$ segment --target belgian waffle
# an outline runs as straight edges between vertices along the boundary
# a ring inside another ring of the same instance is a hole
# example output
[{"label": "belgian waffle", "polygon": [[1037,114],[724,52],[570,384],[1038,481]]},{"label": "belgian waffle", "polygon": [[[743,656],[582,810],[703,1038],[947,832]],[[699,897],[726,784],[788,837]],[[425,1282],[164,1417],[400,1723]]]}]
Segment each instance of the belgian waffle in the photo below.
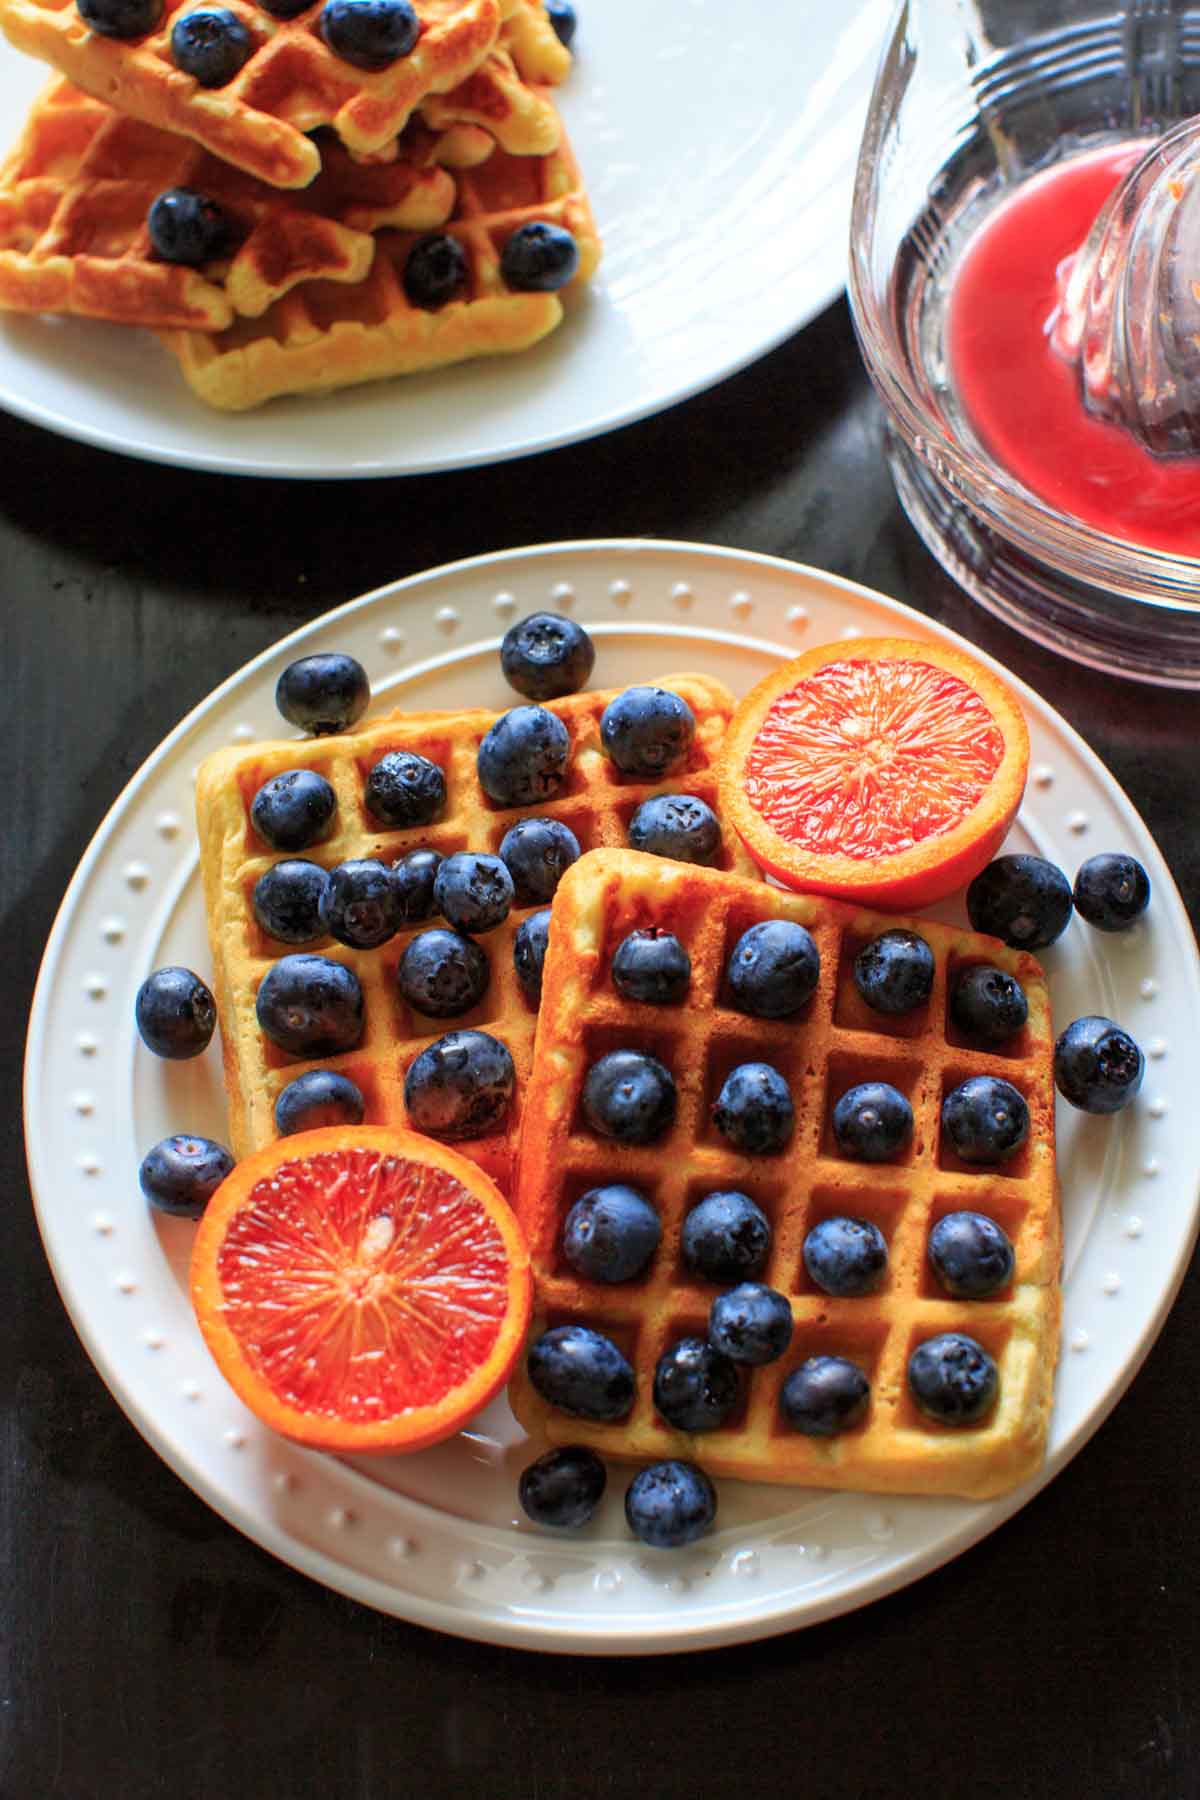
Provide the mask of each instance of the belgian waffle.
[{"label": "belgian waffle", "polygon": [[543,0],[500,0],[502,23],[500,44],[510,51],[521,74],[528,82],[556,85],[566,79],[572,65],[572,54],[559,38],[550,22]]},{"label": "belgian waffle", "polygon": [[[635,1369],[638,1391],[631,1414],[620,1423],[594,1423],[548,1407],[519,1368],[509,1394],[526,1429],[555,1443],[581,1443],[621,1459],[684,1457],[719,1475],[820,1487],[987,1496],[1031,1474],[1044,1454],[1060,1316],[1060,1221],[1055,1170],[1051,1022],[1045,980],[1034,959],[987,938],[934,923],[900,920],[625,851],[588,855],[567,872],[556,894],[532,1078],[526,1098],[515,1204],[530,1241],[536,1284],[533,1336],[553,1325],[583,1322],[613,1338]],[[772,1250],[762,1280],[789,1297],[795,1322],[791,1349],[778,1361],[746,1372],[737,1413],[720,1429],[688,1436],[668,1426],[652,1404],[652,1377],[661,1352],[684,1336],[705,1336],[709,1308],[720,1289],[689,1274],[680,1258],[680,1231],[686,1212],[706,1193],[731,1189],[749,1193],[773,1222]],[[560,1254],[561,1223],[573,1202],[589,1188],[626,1181],[653,1199],[663,1223],[662,1242],[645,1276],[610,1286],[581,1280]],[[801,1015],[776,1022],[749,1018],[729,1006],[723,976],[729,953],[745,928],[768,917],[794,920],[810,930],[822,955],[819,988]],[[676,1123],[662,1140],[646,1148],[624,1147],[593,1135],[579,1115],[585,1071],[598,1056],[620,1046],[648,1050],[672,1069],[680,1097]],[[921,1416],[907,1391],[906,1364],[915,1343],[946,1330],[964,1330],[991,1352],[999,1370],[999,1397],[993,1413],[976,1427],[946,1427]],[[942,1094],[972,1074],[1000,1074],[1026,1095],[1031,1119],[1029,1138],[1013,1160],[995,1169],[962,1165],[940,1136]],[[927,1266],[930,1223],[960,1208],[988,1213],[1008,1232],[1017,1256],[1013,1283],[990,1300],[948,1298]],[[736,1154],[711,1122],[711,1104],[730,1068],[749,1060],[772,1062],[789,1081],[798,1114],[795,1137],[780,1155]],[[778,1398],[786,1377],[810,1355],[844,1354],[863,1368],[871,1384],[871,1407],[862,1425],[828,1440],[799,1435],[781,1417]],[[856,950],[883,930],[909,924],[934,950],[937,971],[932,997],[916,1014],[887,1019],[864,1006],[849,973]],[[830,1298],[806,1275],[801,1246],[812,1223],[837,1215],[871,1219],[889,1241],[889,1269],[883,1288],[865,1299]],[[839,1094],[862,1080],[886,1080],[909,1096],[916,1120],[912,1146],[896,1163],[866,1165],[838,1155],[828,1117]],[[1028,1024],[1003,1053],[971,1046],[947,1019],[948,978],[962,965],[983,961],[1015,974],[1029,998]],[[669,927],[689,949],[694,975],[682,1007],[635,1005],[619,997],[608,974],[613,951],[631,928]]]},{"label": "belgian waffle", "polygon": [[[480,789],[475,768],[478,745],[499,714],[486,711],[391,715],[344,735],[228,748],[206,759],[199,772],[196,799],[203,884],[223,1048],[232,1147],[238,1157],[276,1138],[273,1107],[281,1089],[310,1066],[337,1069],[352,1078],[365,1096],[367,1123],[405,1125],[403,1079],[408,1066],[424,1046],[450,1029],[479,1027],[504,1041],[513,1056],[517,1079],[516,1101],[501,1133],[458,1145],[506,1189],[510,1181],[521,1101],[530,1079],[536,1016],[517,983],[511,954],[517,926],[532,908],[514,909],[505,924],[479,938],[491,964],[491,984],[480,1005],[459,1019],[433,1020],[414,1014],[398,995],[394,974],[406,945],[421,927],[408,929],[373,952],[354,952],[330,940],[308,947],[350,965],[359,976],[366,1002],[366,1028],[358,1049],[316,1064],[289,1057],[263,1037],[255,1017],[256,990],[270,967],[289,950],[260,930],[250,903],[256,880],[279,857],[256,836],[249,820],[249,806],[261,783],[291,767],[317,770],[333,785],[338,801],[334,835],[302,854],[326,867],[361,856],[393,861],[411,848],[495,851],[506,831],[520,816],[549,816],[566,822],[584,848],[624,844],[631,812],[651,793],[684,791],[715,802],[715,765],[734,701],[723,685],[700,675],[663,676],[660,682],[688,700],[698,727],[687,764],[667,781],[643,784],[620,775],[600,747],[599,719],[613,693],[586,693],[548,703],[571,733],[570,775],[556,798],[518,811],[495,807]],[[366,813],[362,797],[366,773],[385,753],[413,750],[436,762],[446,774],[447,800],[441,819],[425,828],[388,831]],[[751,866],[731,830],[726,833],[724,864],[745,871]]]},{"label": "belgian waffle", "polygon": [[222,332],[170,331],[162,335],[195,393],[209,404],[222,410],[244,410],[283,394],[325,390],[425,370],[484,355],[522,351],[549,333],[564,316],[560,293],[515,292],[502,281],[499,256],[506,239],[521,225],[538,219],[563,225],[575,235],[581,258],[571,289],[588,282],[599,262],[601,244],[575,159],[564,136],[549,155],[517,157],[498,148],[479,166],[458,172],[456,207],[444,229],[459,240],[467,254],[468,276],[463,296],[431,311],[414,305],[405,296],[402,272],[414,239],[413,233],[380,231],[371,272],[356,286],[311,281],[292,289],[256,321],[238,320]]}]

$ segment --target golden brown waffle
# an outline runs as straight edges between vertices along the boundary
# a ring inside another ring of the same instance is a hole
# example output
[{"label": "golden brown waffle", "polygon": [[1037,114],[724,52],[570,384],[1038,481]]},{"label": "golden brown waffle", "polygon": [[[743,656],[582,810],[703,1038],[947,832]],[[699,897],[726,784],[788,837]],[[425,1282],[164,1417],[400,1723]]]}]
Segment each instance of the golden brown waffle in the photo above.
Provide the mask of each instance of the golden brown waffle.
[{"label": "golden brown waffle", "polygon": [[[274,189],[217,159],[194,143],[118,113],[58,78],[35,101],[21,137],[0,170],[0,306],[8,310],[70,313],[150,326],[221,330],[238,314],[257,316],[298,282],[317,278],[345,284],[363,281],[374,255],[373,231],[386,224],[421,231],[439,227],[455,205],[455,179],[440,165],[439,140],[421,126],[409,127],[393,162],[360,168],[338,144],[328,145],[321,172],[308,188],[297,193]],[[231,220],[237,246],[227,259],[195,269],[165,262],[154,254],[146,221],[150,206],[165,189],[191,186],[216,202]]]},{"label": "golden brown waffle", "polygon": [[511,233],[532,220],[561,224],[575,235],[581,262],[567,293],[589,281],[601,257],[593,214],[566,138],[547,156],[515,157],[499,148],[478,167],[459,171],[457,204],[445,229],[463,243],[469,272],[463,296],[432,311],[410,304],[403,290],[403,269],[415,238],[412,233],[381,231],[371,272],[355,287],[316,281],[295,287],[256,322],[240,320],[221,332],[167,332],[162,335],[194,391],[209,404],[222,410],[244,410],[283,394],[325,390],[438,367],[484,355],[522,351],[549,333],[564,317],[561,293],[515,292],[504,285],[499,254]]},{"label": "golden brown waffle", "polygon": [[573,61],[571,53],[562,43],[550,22],[543,0],[500,0],[500,9],[503,21],[499,43],[511,53],[522,76],[531,83],[556,85],[565,80]]},{"label": "golden brown waffle", "polygon": [[[334,834],[302,855],[327,867],[361,856],[392,861],[413,847],[494,852],[508,828],[522,816],[549,816],[567,823],[584,848],[625,843],[628,820],[639,803],[651,793],[684,791],[715,802],[715,763],[733,706],[732,695],[716,680],[687,674],[659,680],[686,700],[696,716],[697,734],[686,765],[665,782],[641,783],[619,775],[599,745],[599,719],[613,692],[581,694],[549,703],[571,734],[570,775],[557,797],[524,810],[496,808],[485,796],[475,775],[478,745],[499,714],[487,711],[391,715],[344,735],[226,749],[206,759],[199,772],[196,798],[203,884],[222,1037],[232,1146],[238,1157],[276,1138],[273,1107],[281,1089],[310,1066],[337,1069],[355,1081],[365,1096],[367,1123],[405,1125],[403,1081],[407,1067],[425,1045],[452,1029],[480,1028],[503,1040],[512,1054],[517,1078],[516,1102],[500,1134],[458,1145],[508,1191],[521,1102],[530,1077],[536,1016],[516,981],[511,952],[517,927],[533,908],[515,909],[502,927],[479,937],[491,964],[491,984],[481,1004],[459,1019],[433,1020],[414,1014],[398,996],[394,974],[406,945],[421,927],[409,928],[374,952],[351,951],[330,940],[304,947],[351,965],[361,981],[366,1003],[365,1037],[354,1051],[313,1064],[289,1056],[265,1039],[254,1016],[257,988],[270,967],[290,950],[262,933],[252,911],[251,896],[258,877],[279,857],[256,836],[249,822],[249,806],[261,783],[290,768],[316,769],[331,783],[339,799]],[[446,774],[447,798],[443,816],[429,827],[388,831],[367,815],[361,798],[367,772],[385,753],[413,749],[437,763]],[[729,868],[751,868],[733,833],[727,831],[723,861]]]},{"label": "golden brown waffle", "polygon": [[[537,1286],[532,1336],[551,1326],[581,1321],[613,1338],[635,1369],[638,1396],[627,1420],[601,1425],[552,1409],[534,1392],[522,1365],[509,1391],[513,1409],[526,1428],[553,1443],[583,1443],[615,1458],[689,1458],[716,1474],[818,1487],[987,1496],[1010,1487],[1037,1468],[1046,1441],[1060,1320],[1060,1221],[1055,1170],[1051,1021],[1045,980],[1035,960],[986,938],[935,923],[900,920],[625,851],[587,856],[566,873],[555,898],[532,1080],[526,1099],[515,1205],[529,1237]],[[690,1436],[668,1426],[652,1405],[652,1377],[662,1351],[685,1336],[706,1336],[709,1309],[720,1288],[690,1275],[680,1259],[680,1233],[685,1214],[708,1192],[747,1192],[773,1222],[772,1250],[761,1280],[789,1297],[795,1322],[791,1349],[777,1362],[744,1372],[739,1410],[719,1429]],[[627,1181],[653,1201],[663,1222],[662,1242],[645,1276],[608,1286],[581,1280],[560,1253],[565,1212],[590,1187]],[[728,1005],[723,984],[727,956],[744,929],[767,917],[794,920],[810,930],[822,955],[819,987],[802,1014],[776,1022],[750,1018]],[[676,1124],[660,1142],[644,1148],[622,1146],[592,1134],[578,1112],[585,1072],[597,1057],[617,1047],[644,1048],[672,1070],[680,1097]],[[920,1415],[907,1390],[906,1365],[915,1343],[949,1329],[967,1332],[996,1358],[1000,1386],[996,1408],[978,1427],[946,1427]],[[962,1165],[940,1137],[942,1095],[971,1074],[998,1073],[1025,1094],[1031,1117],[1030,1137],[1013,1159],[994,1170]],[[993,1299],[967,1302],[948,1298],[930,1271],[925,1250],[932,1221],[960,1208],[988,1213],[1007,1231],[1017,1255],[1014,1282]],[[729,1070],[745,1061],[770,1061],[788,1079],[798,1115],[793,1143],[777,1156],[740,1156],[711,1123],[711,1106]],[[871,1407],[862,1426],[826,1440],[799,1435],[779,1414],[779,1393],[787,1376],[813,1354],[844,1355],[862,1366],[872,1385]],[[915,1014],[888,1019],[864,1006],[849,972],[856,950],[883,930],[908,923],[934,950],[937,972],[931,1000]],[[884,1287],[865,1299],[831,1299],[810,1281],[801,1258],[804,1238],[816,1220],[839,1215],[873,1220],[890,1244]],[[868,1165],[839,1156],[828,1122],[834,1101],[863,1080],[887,1080],[910,1098],[916,1120],[911,1149],[894,1163]],[[947,1018],[947,981],[961,965],[984,960],[1017,976],[1029,997],[1029,1022],[1004,1053],[972,1047]],[[630,929],[656,925],[676,932],[691,954],[693,975],[685,1006],[636,1006],[617,995],[609,974],[612,953]]]},{"label": "golden brown waffle", "polygon": [[222,88],[204,88],[175,65],[169,43],[176,19],[190,9],[190,0],[167,0],[158,29],[143,38],[127,42],[97,35],[84,23],[73,0],[0,0],[0,27],[15,47],[59,69],[78,87],[112,104],[118,111],[198,141],[221,158],[277,187],[302,188],[317,174],[321,151],[307,134],[328,125],[351,150],[368,154],[384,150],[426,96],[450,91],[469,76],[495,46],[501,24],[498,0],[413,0],[422,29],[413,52],[378,73],[360,70],[328,49],[319,30],[321,5],[315,2],[293,19],[282,22],[248,0],[228,0],[228,7],[248,29],[255,48],[236,76]]},{"label": "golden brown waffle", "polygon": [[556,111],[537,86],[529,85],[521,78],[510,54],[500,46],[487,57],[478,70],[444,96],[430,95],[421,105],[420,116],[434,131],[446,131],[459,124],[473,124],[485,129],[503,149],[515,155],[544,156],[556,148],[562,132]]}]

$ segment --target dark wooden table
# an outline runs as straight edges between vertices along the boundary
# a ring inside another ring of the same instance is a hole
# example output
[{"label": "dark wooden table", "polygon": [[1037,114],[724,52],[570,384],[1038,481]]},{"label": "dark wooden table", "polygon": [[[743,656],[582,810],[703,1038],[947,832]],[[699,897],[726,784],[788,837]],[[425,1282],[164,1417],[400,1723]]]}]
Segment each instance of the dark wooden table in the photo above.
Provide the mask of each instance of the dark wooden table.
[{"label": "dark wooden table", "polygon": [[1194,913],[1200,897],[1200,817],[1195,779],[1200,700],[1104,679],[1037,650],[981,614],[940,574],[899,513],[881,457],[879,417],[841,303],[753,368],[657,419],[540,459],[437,478],[323,485],[243,481],[158,468],[89,450],[0,415],[0,555],[5,591],[0,896],[9,959],[3,1033],[4,1297],[0,1308],[3,1450],[0,1460],[0,1795],[5,1800],[358,1800],[424,1794],[495,1800],[612,1796],[721,1800],[780,1791],[834,1797],[993,1796],[1023,1800],[1192,1795],[1200,1792],[1200,1629],[1195,1601],[1200,1425],[1195,1364],[1200,1298],[1187,1283],[1149,1360],[1116,1413],[1064,1472],[1016,1518],[945,1569],[858,1614],[757,1645],[659,1660],[596,1661],[510,1651],[455,1640],[367,1611],[278,1564],[214,1515],[149,1449],[103,1386],[71,1329],[41,1252],[24,1171],[19,1084],[27,1010],[41,951],[61,894],[95,827],[128,778],[182,713],[260,648],[336,603],[381,583],[458,557],[557,538],[656,534],[769,552],[817,564],[902,598],[986,648],[1046,695],[1092,744],[1144,813]]}]

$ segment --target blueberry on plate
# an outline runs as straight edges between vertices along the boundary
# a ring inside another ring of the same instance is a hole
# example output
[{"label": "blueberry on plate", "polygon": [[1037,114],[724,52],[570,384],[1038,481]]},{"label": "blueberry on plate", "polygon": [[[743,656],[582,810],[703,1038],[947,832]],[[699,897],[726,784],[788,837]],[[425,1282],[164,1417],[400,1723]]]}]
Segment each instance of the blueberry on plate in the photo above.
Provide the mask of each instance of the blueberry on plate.
[{"label": "blueberry on plate", "polygon": [[771,1065],[760,1062],[740,1064],[725,1079],[713,1108],[713,1121],[717,1128],[735,1149],[746,1154],[776,1154],[785,1148],[794,1133],[795,1111],[790,1089],[784,1077]]},{"label": "blueberry on plate", "polygon": [[769,1019],[784,1018],[797,1012],[811,999],[820,978],[820,955],[811,934],[799,924],[781,920],[767,920],[754,925],[741,935],[728,960],[727,983],[734,1007],[748,1015]]},{"label": "blueberry on plate", "polygon": [[685,760],[695,738],[696,722],[691,708],[678,694],[653,686],[634,686],[617,695],[605,708],[600,723],[601,743],[621,774],[655,781],[677,769]]},{"label": "blueberry on plate", "polygon": [[533,221],[520,226],[510,234],[501,251],[500,270],[502,280],[512,291],[551,292],[565,287],[576,274],[579,264],[578,243],[568,229],[546,221]]},{"label": "blueberry on plate", "polygon": [[154,199],[147,214],[147,226],[152,247],[159,258],[173,264],[198,267],[224,257],[232,246],[233,232],[229,217],[215,201],[197,190],[181,186],[165,190]]},{"label": "blueberry on plate", "polygon": [[913,1135],[914,1119],[911,1103],[894,1086],[883,1082],[869,1082],[856,1085],[841,1095],[833,1108],[831,1128],[840,1153],[855,1160],[876,1163],[892,1160],[906,1147]]},{"label": "blueberry on plate", "polygon": [[488,959],[482,948],[466,935],[448,928],[434,927],[415,935],[405,948],[396,972],[398,990],[408,1005],[421,1014],[435,1019],[459,1017],[481,1002],[489,984],[490,970]]},{"label": "blueberry on plate", "polygon": [[917,1406],[927,1417],[949,1426],[968,1426],[979,1422],[993,1409],[998,1393],[998,1372],[993,1358],[976,1340],[960,1332],[948,1332],[924,1341],[913,1350],[908,1363],[908,1385]]},{"label": "blueberry on plate", "polygon": [[513,945],[513,962],[518,981],[527,1000],[535,1007],[540,1004],[543,975],[551,918],[551,909],[547,907],[524,918],[515,935]]},{"label": "blueberry on plate", "polygon": [[428,825],[438,817],[445,805],[446,789],[444,773],[436,764],[418,753],[406,751],[394,751],[385,754],[368,773],[363,796],[366,809],[375,820],[386,826],[399,829]]},{"label": "blueberry on plate", "polygon": [[434,903],[450,925],[467,932],[486,932],[498,927],[507,917],[514,901],[514,883],[505,863],[497,856],[472,852],[459,852],[444,858],[434,877]]},{"label": "blueberry on plate", "polygon": [[411,0],[326,0],[318,20],[321,35],[335,55],[356,67],[371,71],[380,71],[413,51],[420,35],[420,24]]},{"label": "blueberry on plate", "polygon": [[306,1072],[287,1085],[278,1096],[274,1110],[275,1126],[282,1137],[301,1132],[331,1126],[361,1124],[365,1115],[365,1100],[358,1086],[345,1075],[330,1070],[312,1070]]},{"label": "blueberry on plate", "polygon": [[396,934],[401,922],[399,901],[391,869],[378,860],[364,858],[344,862],[331,870],[321,901],[321,918],[326,930],[337,941],[349,947],[363,950],[377,948]]},{"label": "blueberry on plate", "polygon": [[837,1355],[818,1355],[808,1359],[790,1374],[780,1390],[780,1406],[783,1417],[792,1428],[806,1436],[831,1437],[857,1426],[867,1414],[870,1398],[870,1384],[864,1371],[853,1361]]},{"label": "blueberry on plate", "polygon": [[178,16],[172,28],[170,39],[172,57],[177,67],[206,88],[221,88],[233,80],[252,54],[254,45],[250,32],[236,14],[224,7],[206,7]]},{"label": "blueberry on plate", "polygon": [[212,1196],[235,1165],[229,1150],[211,1139],[187,1134],[166,1137],[148,1152],[140,1166],[139,1181],[146,1198],[158,1209],[174,1216],[194,1219],[200,1217]]},{"label": "blueberry on plate", "polygon": [[605,1491],[607,1477],[604,1463],[594,1451],[582,1446],[567,1446],[547,1451],[526,1467],[519,1478],[518,1497],[527,1516],[537,1525],[559,1529],[579,1529],[589,1522]]},{"label": "blueberry on plate", "polygon": [[147,35],[158,26],[163,10],[163,0],[78,0],[78,11],[85,24],[98,35],[119,40],[130,40]]},{"label": "blueberry on plate", "polygon": [[172,1060],[187,1060],[202,1054],[211,1040],[216,1022],[216,1008],[213,996],[206,983],[192,971],[178,966],[167,966],[152,973],[140,986],[135,1001],[135,1021],[142,1040],[155,1055]]},{"label": "blueberry on plate", "polygon": [[1024,990],[1015,977],[992,965],[976,964],[963,968],[951,990],[950,1010],[953,1021],[966,1036],[986,1045],[995,1046],[1008,1040],[1024,1027],[1028,1016],[1028,1003]]},{"label": "blueberry on plate", "polygon": [[260,876],[252,892],[252,909],[259,926],[267,935],[287,944],[299,945],[311,942],[326,934],[321,915],[321,902],[329,883],[328,871],[316,864],[303,859],[291,858],[275,863]]},{"label": "blueberry on plate", "polygon": [[845,1217],[831,1217],[818,1222],[806,1235],[803,1248],[803,1261],[810,1277],[823,1292],[838,1298],[857,1298],[872,1293],[880,1287],[886,1275],[888,1263],[887,1241],[877,1226],[867,1220]]},{"label": "blueberry on plate", "polygon": [[549,21],[560,41],[566,47],[570,47],[577,29],[577,16],[575,7],[570,0],[545,0],[545,8]]},{"label": "blueberry on plate", "polygon": [[512,880],[517,905],[541,905],[551,900],[564,873],[581,855],[581,847],[574,833],[563,822],[550,818],[528,817],[520,820],[507,831],[499,846],[499,855]]},{"label": "blueberry on plate", "polygon": [[1005,1287],[1011,1281],[1015,1264],[1014,1250],[1008,1236],[994,1220],[986,1215],[966,1210],[947,1214],[937,1221],[930,1233],[928,1251],[930,1263],[941,1286],[954,1298],[971,1300],[985,1298]]},{"label": "blueberry on plate", "polygon": [[903,1015],[926,1003],[932,991],[935,968],[933,952],[924,938],[909,930],[891,928],[862,947],[853,964],[853,981],[864,1003],[874,1011],[887,1015]]},{"label": "blueberry on plate", "polygon": [[437,1138],[452,1141],[482,1137],[498,1128],[507,1114],[515,1086],[515,1070],[510,1052],[504,1044],[486,1032],[463,1028],[443,1036],[422,1050],[407,1070],[404,1089],[409,1126]]},{"label": "blueberry on plate", "polygon": [[630,1049],[607,1053],[590,1066],[583,1085],[582,1108],[587,1123],[595,1132],[623,1143],[646,1144],[656,1140],[673,1125],[677,1103],[676,1085],[670,1072],[656,1057]]},{"label": "blueberry on plate", "polygon": [[941,1112],[942,1128],[955,1154],[966,1164],[1000,1163],[1017,1152],[1028,1136],[1030,1118],[1027,1104],[1022,1094],[1010,1083],[995,1076],[974,1076],[947,1093]]},{"label": "blueberry on plate", "polygon": [[586,1191],[569,1209],[564,1223],[562,1241],[563,1256],[574,1270],[586,1279],[610,1284],[628,1281],[641,1274],[653,1257],[661,1240],[662,1227],[657,1211],[639,1191],[621,1182]]},{"label": "blueberry on plate", "polygon": [[686,1546],[706,1534],[712,1526],[717,1510],[716,1490],[706,1474],[694,1464],[678,1460],[667,1460],[645,1467],[631,1481],[625,1499],[626,1520],[635,1537],[650,1547],[668,1549]]},{"label": "blueberry on plate", "polygon": [[736,1191],[718,1191],[708,1194],[686,1214],[681,1235],[681,1254],[688,1271],[714,1283],[733,1284],[757,1276],[767,1264],[772,1242],[771,1224],[764,1213],[747,1195]]},{"label": "blueberry on plate", "polygon": [[411,305],[429,311],[436,310],[455,298],[466,289],[469,270],[467,255],[460,241],[446,232],[424,234],[413,243],[405,262],[402,278],[405,295]]},{"label": "blueberry on plate", "polygon": [[1001,938],[1006,944],[1019,949],[1033,950],[1053,943],[1065,930],[1071,918],[1073,901],[1071,885],[1063,871],[1051,862],[1033,855],[1014,854],[996,858],[970,882],[966,896],[967,911],[974,930]]},{"label": "blueberry on plate", "polygon": [[541,702],[575,693],[586,686],[595,662],[595,647],[588,633],[572,620],[556,614],[537,612],[513,624],[505,634],[501,647],[501,667],[509,685],[529,700]]},{"label": "blueberry on plate", "polygon": [[1107,1017],[1085,1016],[1068,1025],[1056,1042],[1053,1061],[1056,1086],[1065,1099],[1076,1108],[1091,1114],[1113,1114],[1127,1105],[1140,1089],[1144,1073],[1144,1055],[1133,1037]]},{"label": "blueberry on plate", "polygon": [[656,927],[636,929],[624,938],[614,954],[611,965],[613,983],[621,997],[636,1003],[659,1005],[678,1004],[686,998],[691,978],[691,962],[687,950],[673,933]]},{"label": "blueberry on plate", "polygon": [[364,1024],[364,1000],[361,986],[353,970],[322,955],[298,953],[283,958],[269,969],[257,990],[256,1015],[260,1029],[278,1047],[295,1056],[318,1058],[337,1054],[355,1047],[361,1038]]},{"label": "blueberry on plate", "polygon": [[759,1366],[771,1363],[786,1352],[793,1336],[793,1318],[791,1306],[785,1295],[761,1283],[745,1282],[716,1297],[710,1310],[708,1325],[708,1341],[734,1363]]},{"label": "blueberry on plate", "polygon": [[320,736],[343,732],[360,719],[366,711],[371,697],[369,678],[361,663],[348,654],[335,652],[314,654],[294,661],[283,670],[276,683],[275,700],[277,708],[284,719],[301,730]]},{"label": "blueberry on plate", "polygon": [[598,1421],[615,1421],[628,1415],[635,1396],[635,1373],[613,1340],[588,1326],[573,1324],[551,1328],[534,1341],[527,1354],[527,1370],[532,1386],[548,1404],[574,1415]]},{"label": "blueberry on plate", "polygon": [[273,849],[293,853],[309,848],[328,835],[337,807],[335,790],[323,776],[310,769],[293,769],[271,778],[258,789],[250,805],[251,823],[258,836]]},{"label": "blueberry on plate", "polygon": [[690,1337],[678,1341],[663,1353],[656,1366],[653,1382],[653,1402],[665,1421],[676,1429],[689,1432],[702,1432],[716,1429],[726,1421],[738,1403],[739,1387],[737,1368],[731,1359],[702,1338]]},{"label": "blueberry on plate", "polygon": [[543,707],[531,704],[512,708],[495,722],[481,741],[477,758],[477,773],[485,795],[501,806],[530,806],[551,798],[562,786],[568,771],[571,738],[563,721]]},{"label": "blueberry on plate", "polygon": [[709,867],[713,866],[721,850],[722,840],[720,824],[711,808],[702,800],[692,795],[655,795],[641,803],[631,817],[628,828],[628,842],[633,849],[687,863]]},{"label": "blueberry on plate", "polygon": [[434,892],[435,878],[443,857],[432,849],[417,849],[404,854],[392,864],[393,883],[396,891],[401,925],[422,923],[433,916],[436,911]]},{"label": "blueberry on plate", "polygon": [[1142,864],[1128,853],[1101,853],[1085,861],[1077,872],[1073,893],[1074,909],[1094,928],[1108,932],[1127,930],[1148,908],[1151,893],[1149,878]]}]

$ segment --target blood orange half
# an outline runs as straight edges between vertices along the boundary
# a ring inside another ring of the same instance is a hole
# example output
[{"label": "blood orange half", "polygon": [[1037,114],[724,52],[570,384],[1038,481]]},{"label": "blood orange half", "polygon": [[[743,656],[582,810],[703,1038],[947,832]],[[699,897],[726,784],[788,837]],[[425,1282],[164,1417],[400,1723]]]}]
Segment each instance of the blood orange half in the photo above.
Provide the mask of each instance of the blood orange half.
[{"label": "blood orange half", "polygon": [[759,867],[787,885],[901,910],[929,903],[965,884],[994,856],[1011,825],[1023,795],[1029,756],[1028,729],[1015,697],[999,678],[957,647],[897,639],[860,639],[815,648],[763,679],[739,705],[728,731],[720,771],[721,803]]},{"label": "blood orange half", "polygon": [[528,1327],[532,1287],[527,1248],[519,1225],[491,1179],[459,1153],[410,1131],[367,1127],[330,1127],[284,1138],[242,1161],[216,1191],[199,1225],[191,1266],[191,1296],[201,1331],[221,1371],[244,1402],[267,1426],[305,1444],[337,1451],[416,1450],[450,1436],[497,1392],[507,1378]]}]

